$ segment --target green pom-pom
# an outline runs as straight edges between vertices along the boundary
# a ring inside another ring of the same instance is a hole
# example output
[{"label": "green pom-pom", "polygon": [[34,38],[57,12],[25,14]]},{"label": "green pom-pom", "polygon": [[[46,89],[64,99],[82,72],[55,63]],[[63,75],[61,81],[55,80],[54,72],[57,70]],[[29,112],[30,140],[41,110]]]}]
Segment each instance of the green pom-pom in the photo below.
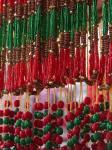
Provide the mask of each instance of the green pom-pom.
[{"label": "green pom-pom", "polygon": [[14,135],[10,135],[9,137],[10,141],[14,141]]},{"label": "green pom-pom", "polygon": [[26,144],[25,139],[23,138],[20,139],[20,144],[23,146],[27,145]]},{"label": "green pom-pom", "polygon": [[71,148],[75,145],[74,144],[72,140],[70,140],[67,142],[67,146]]},{"label": "green pom-pom", "polygon": [[10,125],[14,125],[14,119],[10,119]]},{"label": "green pom-pom", "polygon": [[49,150],[52,148],[52,142],[51,141],[47,141],[45,145],[46,149]]},{"label": "green pom-pom", "polygon": [[107,123],[107,129],[108,131],[112,131],[112,123]]},{"label": "green pom-pom", "polygon": [[76,125],[80,125],[81,121],[79,117],[78,117],[74,119],[74,124]]},{"label": "green pom-pom", "polygon": [[4,141],[8,141],[9,139],[9,134],[5,134],[4,136],[3,134],[3,139]]},{"label": "green pom-pom", "polygon": [[63,129],[60,127],[56,127],[56,133],[60,135],[64,134],[63,133]]},{"label": "green pom-pom", "polygon": [[108,108],[109,110],[109,102],[105,102],[106,111]]},{"label": "green pom-pom", "polygon": [[32,126],[32,124],[30,120],[25,120],[24,123],[25,128],[31,128]]},{"label": "green pom-pom", "polygon": [[93,134],[91,137],[91,141],[94,142],[96,142],[96,139],[95,141]]},{"label": "green pom-pom", "polygon": [[63,115],[64,114],[62,109],[58,109],[56,112],[57,117],[62,117]]},{"label": "green pom-pom", "polygon": [[3,150],[10,150],[10,148],[3,148]]},{"label": "green pom-pom", "polygon": [[112,142],[108,142],[110,143],[107,143],[107,149],[105,150],[112,150]]},{"label": "green pom-pom", "polygon": [[3,119],[3,124],[4,124],[8,125],[10,122],[9,118],[7,117]]},{"label": "green pom-pom", "polygon": [[16,108],[14,112],[16,115],[18,111],[19,113],[19,108]]},{"label": "green pom-pom", "polygon": [[77,144],[78,142],[78,137],[77,136],[73,136],[72,139],[71,139],[74,144]]},{"label": "green pom-pom", "polygon": [[48,110],[45,110],[43,113],[43,117],[46,117],[48,114]]},{"label": "green pom-pom", "polygon": [[74,128],[74,124],[73,121],[71,121],[67,123],[67,130],[70,130]]},{"label": "green pom-pom", "polygon": [[89,125],[85,125],[83,129],[83,132],[86,133],[90,131],[90,126]]},{"label": "green pom-pom", "polygon": [[98,106],[100,107],[100,111],[104,111],[104,104],[102,103]]},{"label": "green pom-pom", "polygon": [[106,129],[107,125],[107,124],[103,122],[103,123],[100,124],[100,129],[102,130]]},{"label": "green pom-pom", "polygon": [[39,128],[38,130],[38,128],[34,128],[34,132],[33,130],[34,135],[37,135],[38,133]]},{"label": "green pom-pom", "polygon": [[15,127],[21,127],[22,121],[23,120],[17,120],[15,124]]},{"label": "green pom-pom", "polygon": [[57,115],[55,111],[52,115],[52,119],[56,119]]},{"label": "green pom-pom", "polygon": [[45,135],[47,133],[51,130],[52,126],[51,124],[47,124],[44,129],[43,132]]},{"label": "green pom-pom", "polygon": [[30,145],[32,142],[32,141],[31,137],[26,137],[25,140],[26,145]]},{"label": "green pom-pom", "polygon": [[0,119],[0,125],[4,124],[3,123],[3,119],[1,117]]},{"label": "green pom-pom", "polygon": [[43,119],[43,113],[41,112],[35,112],[34,115],[35,118],[38,119]]},{"label": "green pom-pom", "polygon": [[95,141],[99,140],[101,138],[101,134],[98,132],[96,132],[93,136]]},{"label": "green pom-pom", "polygon": [[39,129],[37,133],[38,137],[42,137],[43,135],[43,130]]},{"label": "green pom-pom", "polygon": [[20,142],[20,140],[19,136],[15,136],[14,141],[15,143],[19,144]]},{"label": "green pom-pom", "polygon": [[84,113],[85,114],[89,114],[90,110],[90,107],[88,106],[84,106],[83,114]]},{"label": "green pom-pom", "polygon": [[92,118],[93,122],[95,122],[99,121],[100,117],[99,118],[99,114],[94,114]]}]

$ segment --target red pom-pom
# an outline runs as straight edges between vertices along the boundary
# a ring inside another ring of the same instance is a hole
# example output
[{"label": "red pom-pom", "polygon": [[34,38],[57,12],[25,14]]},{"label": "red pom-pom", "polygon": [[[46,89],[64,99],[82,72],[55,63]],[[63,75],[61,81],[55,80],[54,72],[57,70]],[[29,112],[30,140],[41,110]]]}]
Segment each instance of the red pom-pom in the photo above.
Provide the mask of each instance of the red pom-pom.
[{"label": "red pom-pom", "polygon": [[42,139],[36,136],[35,136],[33,140],[36,145],[41,146],[43,145]]},{"label": "red pom-pom", "polygon": [[77,108],[75,115],[76,117],[82,114],[82,109],[81,108]]},{"label": "red pom-pom", "polygon": [[86,124],[90,122],[90,116],[88,115],[87,114],[84,118],[84,123]]},{"label": "red pom-pom", "polygon": [[52,134],[48,133],[44,135],[43,138],[43,143],[47,143],[46,142],[51,140],[51,135]]},{"label": "red pom-pom", "polygon": [[71,130],[72,131],[69,131],[67,135],[68,139],[71,139],[74,134],[75,133]]},{"label": "red pom-pom", "polygon": [[106,150],[106,144],[104,142],[100,141],[97,143],[97,150]]},{"label": "red pom-pom", "polygon": [[64,122],[63,118],[58,118],[57,120],[57,124],[58,126],[62,126]]},{"label": "red pom-pom", "polygon": [[2,133],[2,126],[0,126],[0,133]]},{"label": "red pom-pom", "polygon": [[60,109],[64,108],[64,102],[62,101],[58,101],[58,108],[62,108]]},{"label": "red pom-pom", "polygon": [[77,127],[73,128],[73,135],[75,135],[79,136],[80,131],[80,127],[79,126],[75,126]]},{"label": "red pom-pom", "polygon": [[91,101],[90,97],[85,97],[84,102],[85,105],[90,105]]},{"label": "red pom-pom", "polygon": [[45,102],[44,105],[44,109],[48,109],[48,102]]},{"label": "red pom-pom", "polygon": [[85,143],[89,142],[90,140],[90,135],[89,134],[85,134],[83,140],[84,138]]},{"label": "red pom-pom", "polygon": [[104,103],[104,97],[101,93],[98,97],[98,101],[102,103],[103,101]]},{"label": "red pom-pom", "polygon": [[[36,150],[36,146],[34,144],[30,144],[30,150]],[[39,148],[39,150],[40,150],[40,149]]]},{"label": "red pom-pom", "polygon": [[52,116],[50,114],[44,118],[44,123],[43,121],[44,125],[45,125],[49,123],[50,121],[51,123]]},{"label": "red pom-pom", "polygon": [[28,128],[26,129],[25,130],[25,134],[30,137],[32,136],[32,130]]},{"label": "red pom-pom", "polygon": [[68,146],[64,146],[60,149],[63,150],[68,150],[67,147]]},{"label": "red pom-pom", "polygon": [[20,106],[20,100],[15,100],[14,103],[14,107],[16,107],[16,108]]},{"label": "red pom-pom", "polygon": [[34,127],[39,128],[43,128],[43,121],[36,119],[34,121]]},{"label": "red pom-pom", "polygon": [[100,115],[100,121],[102,121],[106,120],[107,114],[106,112],[102,112]]},{"label": "red pom-pom", "polygon": [[23,119],[24,121],[24,119],[27,120],[31,120],[32,118],[32,113],[28,111],[24,113],[22,117]]},{"label": "red pom-pom", "polygon": [[20,136],[21,138],[25,138],[26,136],[25,131],[23,130],[21,131],[20,132]]},{"label": "red pom-pom", "polygon": [[66,121],[69,121],[74,119],[75,117],[73,113],[72,112],[68,112],[68,113],[65,117]]},{"label": "red pom-pom", "polygon": [[99,104],[95,104],[94,107],[94,113],[101,111],[100,110]]},{"label": "red pom-pom", "polygon": [[83,111],[84,105],[84,103],[81,103],[79,108],[80,108],[81,111]]},{"label": "red pom-pom", "polygon": [[94,132],[98,130],[99,128],[99,123],[94,123],[91,128],[92,128],[93,133]]},{"label": "red pom-pom", "polygon": [[94,110],[93,106],[90,106],[90,110],[91,114],[94,114]]},{"label": "red pom-pom", "polygon": [[9,113],[10,118],[13,118],[14,116],[14,111],[11,111],[10,109],[10,115]]},{"label": "red pom-pom", "polygon": [[9,126],[3,126],[2,129],[3,134],[4,133],[8,133],[9,131]]},{"label": "red pom-pom", "polygon": [[55,141],[56,141],[57,144],[61,144],[63,142],[63,138],[61,136],[57,136]]},{"label": "red pom-pom", "polygon": [[15,135],[20,135],[21,128],[17,127],[19,128],[15,128]]},{"label": "red pom-pom", "polygon": [[4,107],[9,107],[10,105],[10,101],[5,100],[4,103]]},{"label": "red pom-pom", "polygon": [[56,111],[57,109],[57,104],[52,104],[51,109],[53,110],[51,111]]},{"label": "red pom-pom", "polygon": [[9,128],[9,132],[12,134],[14,134],[15,133],[14,126],[10,126]]},{"label": "red pom-pom", "polygon": [[108,132],[106,135],[106,137],[107,141],[111,141],[112,139],[112,132]]},{"label": "red pom-pom", "polygon": [[80,144],[76,144],[75,146],[75,150],[82,150],[82,145]]},{"label": "red pom-pom", "polygon": [[10,112],[10,110],[9,109],[5,109],[3,113],[4,116],[9,116]]},{"label": "red pom-pom", "polygon": [[112,112],[108,112],[107,117],[108,120],[111,121],[112,121]]},{"label": "red pom-pom", "polygon": [[21,119],[23,114],[23,112],[19,111],[18,113],[17,111],[16,117],[19,119]]},{"label": "red pom-pom", "polygon": [[3,115],[3,110],[0,110],[0,117],[4,116]]},{"label": "red pom-pom", "polygon": [[44,107],[42,103],[36,103],[36,110],[38,111],[42,111]]}]

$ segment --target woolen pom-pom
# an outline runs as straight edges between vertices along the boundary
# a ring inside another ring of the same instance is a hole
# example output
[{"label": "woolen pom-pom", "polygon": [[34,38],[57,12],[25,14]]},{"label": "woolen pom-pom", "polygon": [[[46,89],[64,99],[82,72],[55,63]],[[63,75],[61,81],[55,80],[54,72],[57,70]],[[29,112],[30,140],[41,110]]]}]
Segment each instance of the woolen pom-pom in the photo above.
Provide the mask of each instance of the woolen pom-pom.
[{"label": "woolen pom-pom", "polygon": [[112,141],[112,132],[107,132],[106,137],[107,141]]},{"label": "woolen pom-pom", "polygon": [[52,104],[51,109],[53,110],[51,111],[56,111],[57,109],[57,104]]},{"label": "woolen pom-pom", "polygon": [[63,107],[64,109],[64,102],[62,101],[58,101],[58,108],[62,109]]},{"label": "woolen pom-pom", "polygon": [[101,93],[98,97],[98,101],[101,103],[104,102],[104,97]]},{"label": "woolen pom-pom", "polygon": [[16,115],[18,119],[21,119],[23,114],[24,113],[20,111],[19,112],[18,111]]},{"label": "woolen pom-pom", "polygon": [[48,109],[48,102],[45,102],[44,105],[44,109]]},{"label": "woolen pom-pom", "polygon": [[33,138],[33,141],[36,145],[41,146],[43,145],[43,143],[42,139],[36,136]]},{"label": "woolen pom-pom", "polygon": [[93,124],[92,124],[91,128],[93,132],[97,131],[99,128],[99,123],[95,123]]},{"label": "woolen pom-pom", "polygon": [[2,129],[3,134],[4,133],[8,133],[9,131],[9,126],[3,126]]},{"label": "woolen pom-pom", "polygon": [[45,143],[50,140],[51,140],[51,133],[48,132],[48,133],[44,135],[42,141],[43,139],[43,143]]},{"label": "woolen pom-pom", "polygon": [[51,122],[52,118],[52,117],[49,113],[49,115],[45,117],[43,122],[44,124],[45,125]]},{"label": "woolen pom-pom", "polygon": [[68,150],[67,146],[62,146],[61,150]]},{"label": "woolen pom-pom", "polygon": [[108,112],[107,117],[108,120],[111,121],[112,121],[112,112]]},{"label": "woolen pom-pom", "polygon": [[99,104],[95,104],[94,107],[94,113],[101,111],[100,110]]},{"label": "woolen pom-pom", "polygon": [[97,150],[106,150],[106,146],[105,142],[101,141],[98,141],[97,146]]},{"label": "woolen pom-pom", "polygon": [[28,111],[24,113],[22,117],[25,118],[22,120],[31,120],[32,118],[32,113]]},{"label": "woolen pom-pom", "polygon": [[20,134],[21,128],[19,127],[17,128],[15,128],[15,135],[19,135]]},{"label": "woolen pom-pom", "polygon": [[66,116],[65,117],[65,118],[67,122],[71,120],[74,120],[75,117],[73,113],[72,112],[68,112]]},{"label": "woolen pom-pom", "polygon": [[43,121],[36,119],[34,121],[34,127],[41,128],[43,128]]},{"label": "woolen pom-pom", "polygon": [[25,129],[25,134],[30,137],[32,136],[32,130],[30,128],[26,128],[28,129]]},{"label": "woolen pom-pom", "polygon": [[25,138],[26,136],[26,134],[24,130],[20,131],[20,136],[21,138]]},{"label": "woolen pom-pom", "polygon": [[91,101],[90,97],[85,97],[84,102],[85,105],[90,105]]},{"label": "woolen pom-pom", "polygon": [[57,136],[55,140],[56,143],[58,144],[62,144],[63,140],[64,139],[60,136]]},{"label": "woolen pom-pom", "polygon": [[43,103],[36,103],[36,110],[38,111],[42,111],[44,107]]},{"label": "woolen pom-pom", "polygon": [[3,115],[3,110],[0,110],[0,117],[4,116]]},{"label": "woolen pom-pom", "polygon": [[64,122],[63,118],[57,118],[57,124],[58,126],[62,126]]},{"label": "woolen pom-pom", "polygon": [[15,100],[14,103],[14,107],[16,107],[16,108],[20,106],[20,100]]},{"label": "woolen pom-pom", "polygon": [[5,109],[3,113],[4,116],[9,116],[10,112],[10,110],[9,109]]}]

